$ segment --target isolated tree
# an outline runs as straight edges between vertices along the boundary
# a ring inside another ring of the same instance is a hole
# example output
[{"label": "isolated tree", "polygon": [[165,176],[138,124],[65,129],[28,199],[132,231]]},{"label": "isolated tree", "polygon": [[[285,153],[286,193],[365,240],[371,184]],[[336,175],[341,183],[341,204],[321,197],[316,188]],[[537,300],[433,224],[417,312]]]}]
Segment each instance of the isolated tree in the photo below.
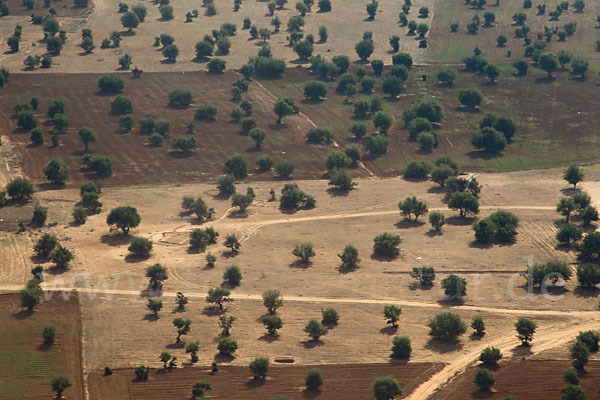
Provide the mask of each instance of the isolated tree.
[{"label": "isolated tree", "polygon": [[234,340],[229,338],[220,338],[217,347],[220,355],[227,356],[232,356],[235,351],[237,350],[238,346],[237,341]]},{"label": "isolated tree", "polygon": [[556,211],[565,217],[565,221],[568,223],[570,219],[571,214],[576,210],[576,205],[572,197],[564,197],[559,200],[559,202],[556,207]]},{"label": "isolated tree", "polygon": [[480,316],[475,316],[472,320],[471,325],[470,323],[471,328],[475,330],[474,335],[482,337],[485,333],[485,324],[482,317]]},{"label": "isolated tree", "polygon": [[174,318],[172,322],[177,331],[177,334],[176,343],[180,343],[182,334],[183,335],[187,335],[189,333],[191,325],[191,320],[189,319],[185,319],[178,317]]},{"label": "isolated tree", "polygon": [[246,177],[248,173],[248,164],[246,159],[242,154],[236,153],[230,157],[225,161],[223,170],[225,174],[232,175],[235,179],[240,180]]},{"label": "isolated tree", "polygon": [[307,390],[318,390],[319,388],[324,382],[320,369],[314,368],[307,371],[307,374],[305,379],[305,383]]},{"label": "isolated tree", "polygon": [[[117,96],[111,103],[111,113],[118,115],[122,115],[131,114],[133,111],[133,104],[131,100],[123,96]],[[81,128],[84,129],[89,130],[89,128]]]},{"label": "isolated tree", "polygon": [[572,365],[578,370],[584,370],[587,363],[588,363],[590,354],[590,350],[586,344],[580,340],[576,340],[576,342],[570,346],[569,345],[569,350],[570,356],[572,360]]},{"label": "isolated tree", "polygon": [[451,68],[445,67],[438,72],[436,77],[440,83],[443,83],[452,86],[456,78],[456,70]]},{"label": "isolated tree", "polygon": [[51,182],[55,184],[64,184],[70,175],[70,171],[67,165],[66,165],[60,160],[56,158],[53,158],[44,166],[43,171],[47,179]]},{"label": "isolated tree", "polygon": [[347,245],[344,249],[341,254],[338,254],[338,256],[341,260],[340,268],[346,270],[355,269],[361,261],[359,257],[358,250],[352,245]]},{"label": "isolated tree", "polygon": [[379,377],[374,380],[373,387],[373,392],[376,400],[392,400],[401,395],[402,391],[399,384],[395,378],[391,377]]},{"label": "isolated tree", "polygon": [[537,324],[529,319],[524,317],[520,317],[515,324],[515,328],[517,332],[517,336],[521,342],[521,346],[529,346],[529,344],[532,340],[535,332],[537,328]]},{"label": "isolated tree", "polygon": [[574,189],[576,188],[577,184],[583,180],[584,175],[583,171],[579,166],[575,164],[571,164],[564,172],[563,175],[563,179],[565,179],[568,183],[572,184]]},{"label": "isolated tree", "polygon": [[374,44],[372,40],[370,39],[363,39],[355,45],[355,50],[357,54],[361,60],[366,60],[370,57],[374,50]]},{"label": "isolated tree", "polygon": [[150,266],[146,268],[145,272],[145,276],[149,279],[149,285],[152,289],[156,289],[160,290],[162,287],[164,281],[168,279],[168,273],[166,267],[165,267],[158,263]]},{"label": "isolated tree", "polygon": [[107,225],[114,225],[117,229],[121,229],[124,235],[128,234],[130,229],[139,226],[141,219],[138,213],[136,208],[129,206],[121,206],[111,210],[111,211],[107,217]]},{"label": "isolated tree", "polygon": [[306,326],[305,325],[304,332],[314,341],[318,341],[322,335],[327,334],[328,330],[326,327],[321,324],[318,320],[314,319],[310,319]]},{"label": "isolated tree", "polygon": [[68,249],[60,245],[56,246],[50,253],[48,259],[55,264],[57,268],[68,268],[70,262],[75,258],[72,252]]},{"label": "isolated tree", "polygon": [[281,124],[283,117],[296,113],[300,110],[298,108],[294,103],[293,99],[287,98],[279,98],[275,103],[273,109],[274,113],[278,116],[277,123]]},{"label": "isolated tree", "polygon": [[70,381],[69,377],[63,376],[57,376],[52,378],[51,382],[52,390],[56,392],[57,394],[57,398],[63,398],[63,392],[68,388],[72,386],[72,384]]},{"label": "isolated tree", "polygon": [[459,95],[458,97],[460,102],[465,106],[470,108],[474,108],[480,105],[483,99],[481,93],[476,89],[464,89],[459,91]]},{"label": "isolated tree", "polygon": [[465,333],[467,327],[458,314],[447,312],[443,312],[430,319],[428,326],[430,328],[429,335],[438,340],[449,342],[455,341],[457,337]]},{"label": "isolated tree", "polygon": [[139,17],[137,13],[132,11],[129,11],[122,15],[120,19],[121,23],[125,29],[126,28],[127,28],[129,32],[130,32],[139,25],[140,21],[141,22]]},{"label": "isolated tree", "polygon": [[477,385],[480,392],[489,392],[491,386],[495,383],[495,379],[492,372],[486,368],[482,368],[475,371],[474,383]]},{"label": "isolated tree", "polygon": [[6,187],[6,193],[10,197],[16,200],[29,200],[33,194],[35,190],[33,185],[28,179],[19,177],[15,178],[8,183]]},{"label": "isolated tree", "polygon": [[191,391],[193,399],[200,399],[205,398],[206,391],[208,391],[212,390],[212,386],[210,383],[203,381],[198,381],[193,384],[192,391]]},{"label": "isolated tree", "polygon": [[262,144],[266,136],[266,132],[262,129],[258,128],[252,128],[254,129],[250,130],[249,135],[253,140],[255,140],[257,150],[261,150]]},{"label": "isolated tree", "polygon": [[36,277],[27,283],[26,288],[20,291],[21,303],[22,306],[27,308],[28,311],[32,311],[35,307],[40,301],[42,290],[40,286],[39,287],[40,282]]},{"label": "isolated tree", "polygon": [[383,233],[375,237],[374,240],[373,253],[377,256],[381,257],[392,258],[396,257],[399,253],[398,247],[403,240],[398,236],[387,233]]},{"label": "isolated tree", "polygon": [[325,97],[327,93],[327,88],[325,83],[321,81],[309,81],[304,87],[304,96],[314,101],[320,100],[320,98]]},{"label": "isolated tree", "polygon": [[386,305],[383,310],[384,318],[386,319],[386,323],[389,325],[394,329],[398,328],[398,323],[399,317],[401,313],[401,308],[398,307],[394,305]]},{"label": "isolated tree", "polygon": [[564,390],[564,394],[565,393],[562,397],[563,400],[584,400],[588,399],[588,397],[581,387],[577,385],[569,384],[568,384]]},{"label": "isolated tree", "polygon": [[190,354],[191,360],[192,363],[196,363],[198,361],[198,357],[197,354],[199,350],[199,343],[197,340],[196,342],[192,342],[187,344],[185,348],[185,350],[186,354]]},{"label": "isolated tree", "polygon": [[177,292],[175,300],[175,304],[176,303],[178,307],[176,308],[180,311],[184,311],[185,310],[185,306],[188,302],[189,301],[187,297],[181,292]]},{"label": "isolated tree", "polygon": [[426,214],[428,211],[428,207],[424,202],[417,200],[415,196],[411,197],[407,197],[404,201],[400,201],[398,204],[401,214],[410,221],[411,219],[411,214],[415,214],[415,221],[417,221],[420,216]]},{"label": "isolated tree", "polygon": [[484,348],[480,354],[479,359],[484,365],[496,365],[500,360],[503,356],[500,350],[496,347],[492,346],[487,346],[489,347]]},{"label": "isolated tree", "polygon": [[101,92],[106,93],[118,93],[122,91],[125,85],[123,79],[113,74],[107,74],[109,75],[104,75],[99,78],[98,82],[98,86]]},{"label": "isolated tree", "polygon": [[218,310],[223,310],[223,302],[229,302],[234,301],[230,297],[230,292],[227,288],[218,287],[209,289],[208,293],[205,299],[207,303],[212,303],[218,306]]},{"label": "isolated tree", "polygon": [[230,234],[225,237],[225,239],[224,246],[230,249],[230,250],[232,254],[236,254],[239,250],[241,246],[239,240],[235,234]]},{"label": "isolated tree", "polygon": [[94,131],[88,128],[81,128],[78,133],[85,147],[84,151],[88,152],[88,147],[89,143],[95,143],[97,139],[96,135]]},{"label": "isolated tree", "polygon": [[451,298],[455,298],[461,300],[466,294],[466,281],[465,279],[453,274],[452,274],[445,278],[441,282],[441,286],[444,290],[445,295]]},{"label": "isolated tree", "polygon": [[583,287],[590,288],[594,287],[600,283],[600,268],[594,264],[585,263],[583,264],[579,264],[577,267],[576,273],[579,285]]},{"label": "isolated tree", "polygon": [[262,295],[263,303],[267,310],[270,315],[274,315],[276,313],[277,309],[283,306],[283,299],[279,290],[272,289],[265,291]]},{"label": "isolated tree", "polygon": [[251,371],[254,375],[254,380],[264,380],[268,372],[270,363],[269,358],[265,357],[258,357],[249,363],[249,367]]},{"label": "isolated tree", "polygon": [[428,287],[432,286],[435,279],[435,272],[433,267],[422,266],[420,267],[413,267],[411,273],[410,271],[410,276],[418,281],[421,287]]},{"label": "isolated tree", "polygon": [[283,323],[280,317],[273,315],[266,315],[262,317],[262,322],[265,327],[266,328],[269,335],[275,335],[278,329],[282,329]]},{"label": "isolated tree", "polygon": [[237,265],[233,265],[228,267],[227,267],[223,275],[223,280],[230,286],[238,286],[241,282],[242,278],[242,274],[240,269]]},{"label": "isolated tree", "polygon": [[135,237],[131,239],[128,249],[129,252],[138,257],[149,257],[152,250],[153,245],[151,240],[143,237]]},{"label": "isolated tree", "polygon": [[42,333],[42,336],[44,340],[44,344],[49,345],[50,345],[54,344],[56,337],[56,327],[54,326],[45,326]]},{"label": "isolated tree", "polygon": [[539,67],[543,70],[547,72],[548,78],[552,78],[552,74],[558,67],[558,60],[556,55],[552,53],[544,53],[539,56],[538,63]]}]

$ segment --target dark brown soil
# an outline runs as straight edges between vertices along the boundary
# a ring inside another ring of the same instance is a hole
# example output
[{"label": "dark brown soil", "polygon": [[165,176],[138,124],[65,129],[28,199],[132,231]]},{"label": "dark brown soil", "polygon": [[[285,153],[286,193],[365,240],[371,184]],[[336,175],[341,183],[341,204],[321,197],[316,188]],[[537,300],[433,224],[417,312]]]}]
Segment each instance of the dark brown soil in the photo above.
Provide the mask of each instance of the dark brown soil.
[{"label": "dark brown soil", "polygon": [[148,382],[135,382],[133,370],[129,369],[115,371],[113,376],[106,377],[100,372],[92,373],[89,377],[91,400],[109,399],[113,400],[130,399],[182,399],[190,399],[192,385],[197,381],[208,381],[214,389],[208,393],[210,398],[231,399],[263,400],[279,396],[286,396],[292,399],[372,399],[372,383],[375,378],[381,376],[393,376],[398,380],[402,388],[404,396],[408,395],[416,386],[441,368],[441,364],[423,363],[409,363],[407,364],[378,364],[326,365],[318,366],[325,381],[320,391],[306,391],[304,383],[307,371],[315,366],[272,366],[265,382],[254,380],[248,368],[240,367],[222,367],[218,373],[213,375],[203,368],[185,368],[166,372],[159,370],[151,370]]},{"label": "dark brown soil", "polygon": [[50,6],[55,9],[57,17],[65,17],[84,18],[90,13],[93,7],[92,0],[89,1],[89,6],[85,8],[74,6],[74,0],[52,0],[49,8],[44,7],[44,0],[35,0],[34,6],[33,10],[27,10],[22,4],[22,0],[7,0],[8,8],[9,6],[10,15],[15,15],[17,16],[34,14],[39,15],[49,15]]},{"label": "dark brown soil", "polygon": [[[493,370],[496,382],[492,389],[492,393],[480,393],[473,382],[474,374],[478,367],[469,368],[466,372],[457,378],[444,388],[436,395],[436,399],[444,400],[465,399],[501,399],[510,395],[518,399],[538,400],[559,399],[563,395],[562,391],[566,385],[563,376],[564,371],[572,366],[569,361],[535,361],[511,360],[500,364],[498,368]],[[585,372],[579,375],[580,385],[590,399],[600,399],[600,361],[590,361]]]},{"label": "dark brown soil", "polygon": [[[300,115],[286,117],[283,124],[276,124],[272,97],[254,83],[244,97],[253,104],[253,115],[258,126],[268,132],[261,151],[256,150],[253,139],[241,134],[240,125],[230,121],[230,111],[239,105],[229,100],[232,83],[240,77],[234,71],[220,75],[211,75],[204,72],[182,73],[147,73],[140,79],[131,79],[131,73],[121,74],[126,83],[123,95],[133,100],[135,124],[131,132],[124,132],[118,128],[118,116],[110,115],[110,103],[117,95],[108,96],[99,93],[97,82],[100,74],[12,74],[8,85],[2,89],[0,100],[0,128],[9,133],[18,151],[24,172],[38,183],[47,181],[41,169],[53,157],[60,157],[71,169],[70,185],[98,178],[81,170],[80,157],[86,153],[77,131],[83,127],[89,127],[96,131],[98,142],[90,145],[90,153],[106,155],[112,159],[114,175],[104,180],[104,184],[109,185],[202,181],[207,181],[220,175],[226,158],[237,152],[245,154],[248,159],[251,179],[264,180],[273,178],[273,173],[259,173],[255,171],[255,160],[262,154],[270,154],[275,161],[290,160],[296,164],[295,178],[320,178],[324,172],[324,158],[331,147],[306,145],[304,135],[312,127],[307,119]],[[29,102],[34,95],[41,100],[36,116],[44,132],[45,144],[38,146],[31,145],[29,133],[17,129],[13,108],[14,104]],[[198,147],[188,155],[173,150],[170,143],[173,137],[186,136],[186,124],[193,121],[196,105],[211,104],[218,108],[216,122],[196,122],[195,136]],[[171,130],[162,147],[148,146],[148,135],[140,134],[138,120],[149,112],[172,122]],[[48,105],[52,99],[63,99],[66,115],[71,121],[67,132],[60,135],[60,146],[53,147],[50,140],[51,125],[46,114]],[[195,100],[194,105],[184,110],[168,107],[168,91],[178,87],[191,89]]]}]

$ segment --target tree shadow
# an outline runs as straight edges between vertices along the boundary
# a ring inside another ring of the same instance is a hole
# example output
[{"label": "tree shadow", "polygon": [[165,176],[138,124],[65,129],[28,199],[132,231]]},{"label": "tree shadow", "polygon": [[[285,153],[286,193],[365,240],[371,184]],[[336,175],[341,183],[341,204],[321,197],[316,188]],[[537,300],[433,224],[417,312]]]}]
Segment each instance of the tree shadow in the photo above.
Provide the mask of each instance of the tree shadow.
[{"label": "tree shadow", "polygon": [[451,297],[446,297],[446,298],[438,300],[437,303],[442,306],[448,308],[460,306],[464,305],[464,296],[463,298]]},{"label": "tree shadow", "polygon": [[557,80],[556,79],[554,76],[546,76],[544,77],[539,77],[534,80],[534,83],[539,84],[550,84]]},{"label": "tree shadow", "polygon": [[346,267],[342,266],[338,267],[338,272],[341,274],[348,274],[354,272],[360,268],[357,264],[356,266],[348,267]]},{"label": "tree shadow", "polygon": [[432,338],[431,338],[426,342],[425,348],[436,352],[442,354],[460,350],[463,348],[463,344],[458,340],[448,342],[442,341]]},{"label": "tree shadow", "polygon": [[311,349],[322,346],[325,344],[322,340],[318,339],[316,340],[312,339],[310,340],[306,340],[301,342],[304,348],[309,349]]},{"label": "tree shadow", "polygon": [[391,326],[387,326],[379,330],[380,334],[391,336],[389,335],[395,335],[397,332],[397,328],[395,328]]},{"label": "tree shadow", "polygon": [[101,242],[110,246],[121,246],[127,244],[129,244],[131,238],[127,235],[119,234],[105,234],[101,236]]},{"label": "tree shadow", "polygon": [[511,349],[512,356],[515,357],[527,357],[533,354],[531,350],[531,346],[529,345],[523,345],[521,344]]},{"label": "tree shadow", "polygon": [[31,317],[35,312],[36,311],[32,310],[24,309],[26,310],[21,310],[13,314],[13,318],[20,320]]},{"label": "tree shadow", "polygon": [[234,356],[230,355],[226,355],[218,353],[214,356],[214,361],[218,363],[231,363],[235,358]]},{"label": "tree shadow", "polygon": [[258,338],[259,341],[270,343],[281,340],[280,339],[280,335],[276,333],[275,334],[271,334],[267,333]]},{"label": "tree shadow", "polygon": [[172,343],[165,346],[166,348],[171,349],[181,349],[185,347],[185,343],[182,339],[178,342]]},{"label": "tree shadow", "polygon": [[326,191],[330,196],[335,197],[346,197],[352,189],[348,190],[344,190],[339,188],[333,187],[331,187],[326,190]]},{"label": "tree shadow", "polygon": [[471,341],[481,341],[485,335],[485,331],[482,335],[479,335],[475,333],[472,333],[469,337]]},{"label": "tree shadow", "polygon": [[471,248],[478,249],[489,249],[493,247],[493,243],[491,242],[483,243],[476,241],[478,240],[473,240],[467,245]]},{"label": "tree shadow", "polygon": [[425,233],[425,235],[432,238],[438,236],[442,236],[443,232],[441,231],[442,230],[438,231],[434,229],[431,229]]},{"label": "tree shadow", "polygon": [[404,219],[394,224],[398,229],[406,229],[419,227],[425,224],[425,222],[417,220],[412,220]]},{"label": "tree shadow", "polygon": [[146,314],[142,319],[143,320],[153,322],[158,320],[159,318],[158,314],[148,313],[150,314]]},{"label": "tree shadow", "polygon": [[389,262],[393,261],[399,257],[401,256],[399,254],[394,256],[384,256],[373,253],[371,253],[370,258],[377,261],[384,262]]},{"label": "tree shadow", "polygon": [[148,260],[151,256],[141,256],[132,254],[128,254],[127,256],[126,254],[125,261],[128,263],[136,263]]},{"label": "tree shadow", "polygon": [[585,298],[596,297],[600,294],[600,289],[596,287],[586,287],[578,286],[573,292],[576,296]]},{"label": "tree shadow", "polygon": [[221,309],[217,306],[207,306],[203,308],[202,313],[203,315],[210,316],[218,316],[223,314],[227,311],[225,307]]},{"label": "tree shadow", "polygon": [[312,262],[308,261],[309,262],[304,262],[300,260],[297,260],[289,264],[290,269],[291,268],[304,269],[308,269],[312,264]]},{"label": "tree shadow", "polygon": [[446,218],[446,222],[448,225],[459,226],[466,226],[471,225],[475,221],[475,217],[469,217],[454,216]]}]

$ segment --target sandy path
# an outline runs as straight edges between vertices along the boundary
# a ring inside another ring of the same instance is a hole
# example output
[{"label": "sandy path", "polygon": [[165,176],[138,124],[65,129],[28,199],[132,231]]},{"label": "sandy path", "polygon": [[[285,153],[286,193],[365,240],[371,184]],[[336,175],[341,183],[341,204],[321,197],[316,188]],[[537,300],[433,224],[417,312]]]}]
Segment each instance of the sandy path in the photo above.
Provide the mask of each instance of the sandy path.
[{"label": "sandy path", "polygon": [[[520,344],[514,334],[509,337],[503,337],[493,342],[481,346],[467,354],[462,355],[454,359],[444,368],[414,390],[406,400],[422,400],[432,398],[438,390],[450,381],[455,377],[464,372],[466,368],[477,361],[482,350],[488,346],[494,346],[499,348],[506,358],[510,358],[511,352]],[[600,321],[596,320],[595,322],[589,322],[584,324],[576,325],[567,329],[560,329],[544,331],[537,331],[533,343],[527,356],[529,357],[558,346],[573,340],[577,333],[583,330],[598,329]]]}]

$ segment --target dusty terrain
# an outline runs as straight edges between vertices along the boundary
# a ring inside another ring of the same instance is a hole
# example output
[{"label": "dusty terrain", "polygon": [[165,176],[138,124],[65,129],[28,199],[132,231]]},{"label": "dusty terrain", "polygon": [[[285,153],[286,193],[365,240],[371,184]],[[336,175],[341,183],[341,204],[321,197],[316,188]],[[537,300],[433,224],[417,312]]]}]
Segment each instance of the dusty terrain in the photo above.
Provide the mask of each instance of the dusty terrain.
[{"label": "dusty terrain", "polygon": [[262,400],[277,396],[287,396],[293,399],[320,398],[334,399],[359,398],[368,398],[371,394],[370,385],[377,376],[393,376],[402,384],[404,398],[418,384],[440,368],[440,364],[410,363],[405,365],[381,364],[318,365],[326,381],[319,391],[306,391],[303,383],[307,371],[311,366],[296,367],[292,366],[279,366],[273,367],[266,382],[255,382],[246,368],[236,367],[223,367],[217,374],[191,369],[178,370],[167,373],[153,370],[147,383],[131,382],[132,370],[117,370],[113,376],[106,377],[96,373],[90,376],[90,384],[93,394],[91,400],[110,398],[115,400],[144,399],[163,399],[167,396],[172,399],[186,399],[194,382],[204,380],[210,382],[213,388],[208,394],[213,398],[238,398]]},{"label": "dusty terrain", "polygon": [[[287,20],[297,13],[294,2],[290,1],[283,10],[274,12],[282,21],[280,31],[276,33],[271,25],[272,16],[267,15],[267,2],[252,0],[244,0],[241,11],[233,13],[231,1],[217,2],[217,15],[206,16],[200,0],[173,3],[175,19],[168,21],[161,20],[157,4],[144,2],[148,12],[145,20],[130,34],[121,26],[118,10],[119,0],[95,0],[93,13],[87,18],[61,18],[61,25],[68,31],[69,39],[50,72],[85,72],[114,71],[119,67],[117,60],[120,55],[128,53],[133,56],[134,64],[147,71],[185,71],[206,69],[205,62],[196,61],[194,46],[205,35],[227,22],[237,25],[237,35],[232,38],[232,45],[229,55],[217,55],[227,61],[228,67],[239,67],[258,51],[261,40],[251,40],[248,30],[242,30],[242,20],[248,16],[258,28],[269,28],[272,33],[269,43],[276,56],[291,61],[296,61],[298,57],[288,44],[286,28]],[[363,31],[371,31],[377,45],[371,58],[383,59],[390,64],[392,55],[388,40],[392,33],[402,37],[400,50],[412,53],[418,59],[422,58],[423,50],[418,48],[418,42],[415,36],[406,36],[406,28],[398,25],[398,15],[401,11],[401,6],[392,0],[381,0],[376,20],[368,20],[364,0],[332,0],[332,12],[318,13],[316,4],[305,18],[304,35],[313,34],[315,38],[314,53],[330,57],[339,54],[345,54],[358,61],[354,47],[361,39]],[[43,38],[42,29],[27,22],[28,18],[15,16],[0,19],[0,32],[11,32],[17,22],[24,26],[22,51],[15,54],[3,54],[0,58],[0,63],[14,70],[23,69],[23,61],[27,55],[44,54],[45,44],[37,42]],[[153,38],[167,32],[174,37],[180,52],[176,64],[165,63],[161,52],[152,46]],[[414,18],[430,25],[434,14],[432,0],[413,1]],[[84,27],[92,30],[96,47],[92,54],[84,54],[80,46],[80,31]],[[100,49],[100,42],[113,31],[124,32],[120,48]],[[329,37],[327,43],[319,43],[318,29],[322,24],[328,27]],[[432,11],[427,19],[422,20],[416,17],[419,7],[427,5]],[[185,23],[185,14],[195,9],[199,11],[199,16],[190,23]],[[137,4],[131,1],[130,6]]]},{"label": "dusty terrain", "polygon": [[[344,197],[331,196],[324,181],[299,181],[299,187],[317,197],[316,209],[283,215],[275,202],[267,202],[269,187],[278,190],[282,184],[252,182],[258,197],[246,217],[237,215],[226,200],[215,198],[216,190],[210,185],[139,186],[132,188],[106,188],[101,198],[105,211],[92,217],[82,226],[70,226],[70,212],[78,197],[78,190],[44,191],[37,196],[38,201],[50,207],[50,221],[58,224],[50,229],[77,255],[70,271],[47,270],[46,289],[80,288],[85,336],[97,339],[86,343],[86,364],[91,371],[107,365],[117,368],[132,367],[142,362],[159,368],[158,354],[166,349],[185,362],[189,359],[180,346],[174,346],[174,293],[181,290],[191,299],[184,314],[194,322],[186,340],[201,340],[200,367],[214,361],[219,330],[216,317],[206,312],[204,299],[207,289],[221,284],[224,267],[237,263],[244,274],[241,286],[233,290],[234,302],[227,305],[228,311],[238,318],[231,333],[240,346],[234,358],[225,363],[243,366],[257,355],[294,359],[296,364],[387,362],[392,334],[407,334],[413,342],[412,361],[447,362],[451,363],[420,390],[427,394],[476,359],[483,346],[497,344],[508,355],[518,346],[512,325],[519,316],[532,317],[539,325],[538,336],[531,353],[553,359],[566,357],[566,350],[544,356],[544,351],[567,344],[580,330],[598,327],[596,294],[582,292],[573,280],[545,296],[536,291],[528,294],[524,279],[518,275],[530,260],[541,263],[550,258],[572,259],[572,254],[556,248],[554,233],[559,218],[553,206],[567,188],[558,169],[508,173],[476,175],[483,185],[481,203],[483,216],[498,208],[515,212],[521,220],[517,242],[510,246],[474,247],[470,221],[454,217],[432,182],[411,183],[400,179],[360,179],[358,188]],[[198,226],[191,216],[179,213],[182,195],[201,195],[216,212],[215,221],[207,223],[223,235],[236,231],[242,239],[241,253],[233,258],[219,243],[208,248],[219,257],[214,269],[205,269],[204,254],[188,253],[187,233]],[[445,308],[457,312],[468,322],[474,315],[484,315],[489,333],[481,340],[472,340],[467,333],[456,345],[446,346],[428,340],[426,323],[429,317]],[[138,208],[143,223],[130,234],[151,237],[155,246],[151,259],[138,260],[127,257],[127,237],[109,234],[105,222],[106,210],[125,203]],[[467,277],[468,293],[464,303],[446,302],[438,284],[428,291],[412,287],[408,271],[416,265],[433,265],[438,273],[436,283],[452,271]],[[397,201],[411,194],[428,202],[430,210],[441,209],[450,219],[441,236],[432,235],[427,224],[406,224],[397,212]],[[147,283],[142,269],[157,261],[168,267],[169,275],[161,295],[165,306],[158,319],[148,316],[143,295]],[[259,295],[269,288],[281,289],[286,303],[280,312],[285,324],[276,341],[269,340],[259,319],[264,312]],[[307,341],[302,329],[308,318],[319,317],[321,307],[334,306],[341,315],[340,325],[332,330],[317,347]],[[393,261],[379,261],[370,257],[372,238],[380,232],[395,232],[403,238],[401,257]],[[32,260],[12,258],[5,273],[5,288],[17,288],[25,282]],[[359,270],[340,274],[336,255],[348,242],[357,245],[362,260]],[[294,267],[293,244],[304,239],[315,242],[317,255],[309,268]],[[397,332],[386,329],[381,313],[384,304],[402,305],[401,325]],[[29,232],[17,235],[10,234],[13,252],[27,255],[38,232]],[[583,188],[596,200],[600,192],[598,167],[587,167]]]},{"label": "dusty terrain", "polygon": [[[472,380],[477,367],[472,367],[436,395],[436,399],[447,400],[456,399],[458,395],[462,399],[500,399],[506,396],[511,395],[518,399],[522,398],[535,400],[540,399],[558,398],[564,388],[563,371],[571,367],[569,361],[529,361],[514,360],[500,363],[499,367],[493,371],[496,379],[496,383],[492,393],[488,395],[479,393]],[[580,385],[590,399],[598,398],[600,394],[599,382],[597,378],[600,373],[600,362],[596,361],[589,363],[586,367],[586,372],[580,375]]]}]

